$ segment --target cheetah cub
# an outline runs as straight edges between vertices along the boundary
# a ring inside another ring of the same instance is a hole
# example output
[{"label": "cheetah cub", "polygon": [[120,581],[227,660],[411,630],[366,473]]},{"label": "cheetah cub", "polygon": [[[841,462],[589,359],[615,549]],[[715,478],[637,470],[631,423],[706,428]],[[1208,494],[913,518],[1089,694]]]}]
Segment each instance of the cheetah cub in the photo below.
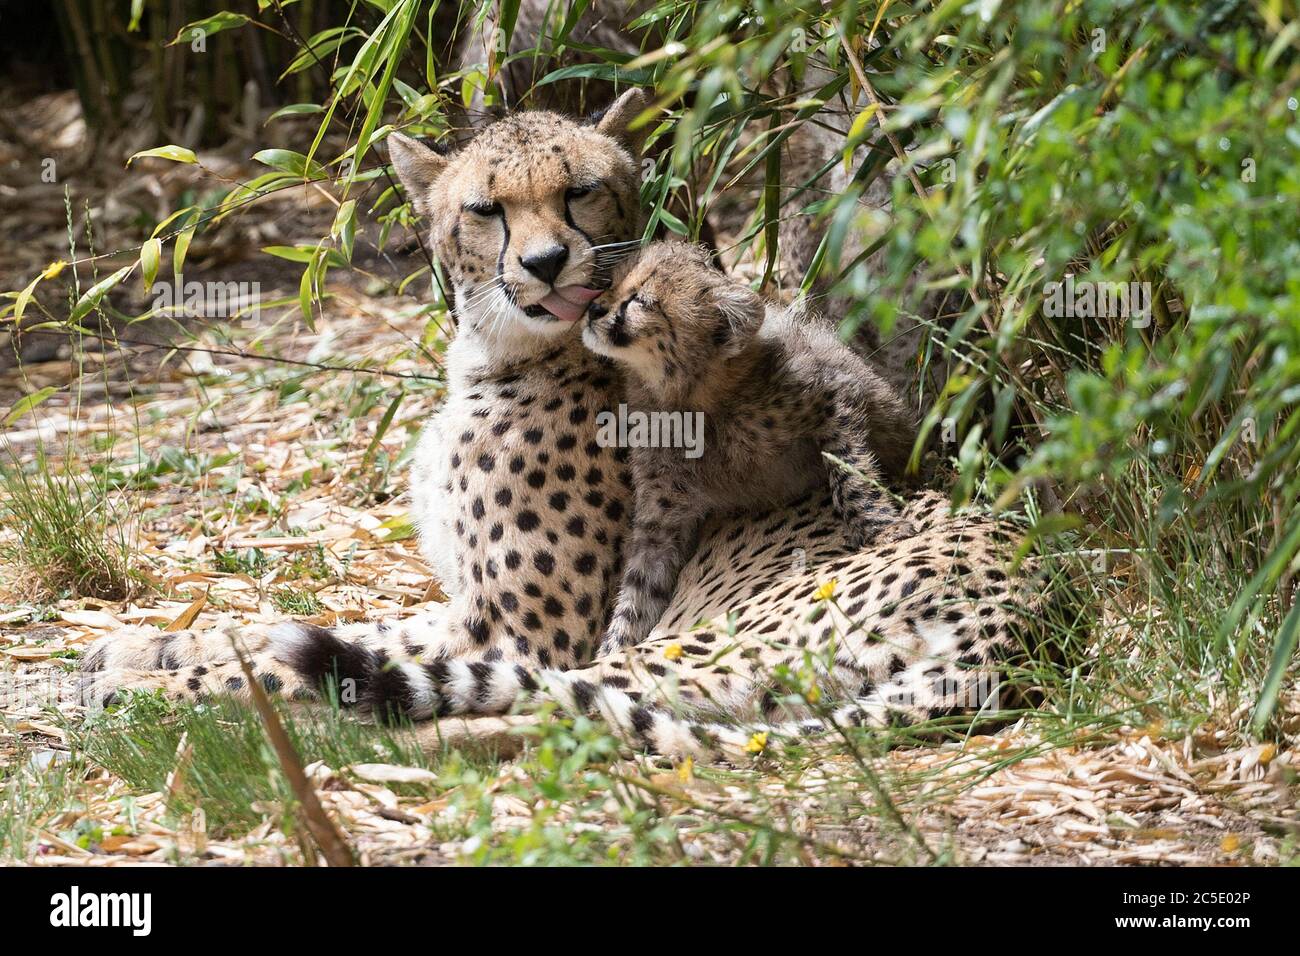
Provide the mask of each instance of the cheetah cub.
[{"label": "cheetah cub", "polygon": [[901,399],[837,335],[829,323],[780,307],[767,308],[756,292],[713,269],[702,246],[662,241],[646,247],[614,287],[590,304],[583,330],[584,345],[613,360],[627,372],[626,406],[611,416],[631,450],[635,503],[632,537],[613,616],[601,643],[601,654],[644,641],[667,607],[681,568],[694,550],[698,527],[713,513],[779,507],[828,482],[834,508],[846,527],[850,546],[895,540],[915,533],[899,516],[879,486],[878,458],[900,471],[915,432]]}]

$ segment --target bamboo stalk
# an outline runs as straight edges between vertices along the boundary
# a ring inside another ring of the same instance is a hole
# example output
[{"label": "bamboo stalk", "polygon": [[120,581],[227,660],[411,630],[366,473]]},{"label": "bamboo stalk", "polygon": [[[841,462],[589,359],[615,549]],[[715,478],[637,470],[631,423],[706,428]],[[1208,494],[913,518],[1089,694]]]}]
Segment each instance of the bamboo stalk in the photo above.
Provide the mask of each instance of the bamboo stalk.
[{"label": "bamboo stalk", "polygon": [[108,104],[108,118],[115,122],[121,118],[120,106],[123,93],[123,89],[118,70],[118,62],[114,49],[120,43],[115,45],[102,0],[95,0],[90,5],[90,16],[96,53],[105,88],[105,97]]},{"label": "bamboo stalk", "polygon": [[87,114],[88,123],[93,125],[96,121],[105,120],[112,114],[105,94],[103,79],[97,64],[85,22],[76,0],[63,0],[58,5],[67,22],[78,62],[73,65],[74,74],[79,74],[83,80],[77,87],[84,90],[82,98],[83,111]]},{"label": "bamboo stalk", "polygon": [[166,32],[166,15],[165,0],[150,0],[148,17],[149,21],[150,42],[149,46],[151,67],[150,73],[154,86],[152,91],[151,104],[155,138],[162,137],[167,125],[167,103],[166,98],[168,65],[165,45],[167,41]]},{"label": "bamboo stalk", "polygon": [[302,809],[303,822],[329,866],[349,867],[355,865],[355,858],[351,848],[322,807],[310,782],[306,776],[303,764],[261,684],[257,679],[244,651],[236,645],[235,649],[248,686],[251,699],[263,723],[268,738],[290,785]]}]

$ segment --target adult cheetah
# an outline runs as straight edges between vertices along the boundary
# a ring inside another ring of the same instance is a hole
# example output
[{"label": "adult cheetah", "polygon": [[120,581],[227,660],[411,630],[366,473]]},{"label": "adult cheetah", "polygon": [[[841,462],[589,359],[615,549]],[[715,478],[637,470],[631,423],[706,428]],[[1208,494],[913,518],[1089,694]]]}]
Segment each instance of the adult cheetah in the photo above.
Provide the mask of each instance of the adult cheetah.
[{"label": "adult cheetah", "polygon": [[582,348],[573,310],[608,281],[609,265],[640,233],[634,121],[647,99],[635,89],[587,124],[545,112],[515,114],[489,126],[459,151],[446,156],[398,136],[389,139],[394,165],[414,203],[430,220],[432,243],[454,286],[458,335],[447,353],[448,395],[422,443],[411,477],[422,543],[451,597],[442,610],[402,621],[323,628],[289,623],[266,632],[244,627],[221,633],[118,633],[97,641],[84,660],[89,693],[104,701],[127,687],[159,688],[178,700],[249,693],[231,644],[246,648],[262,685],[296,699],[316,697],[324,680],[352,681],[357,705],[384,715],[501,714],[518,702],[553,697],[573,711],[599,715],[637,745],[664,754],[738,752],[754,738],[713,718],[776,721],[775,731],[800,729],[800,703],[781,691],[781,667],[814,666],[822,692],[845,702],[839,718],[857,723],[917,718],[973,704],[1011,642],[1017,609],[1031,603],[1021,579],[1006,570],[1011,533],[984,517],[950,515],[939,496],[923,495],[903,510],[919,532],[906,540],[853,552],[824,495],[764,514],[718,519],[707,526],[661,622],[642,646],[593,659],[617,587],[633,498],[626,451],[597,443],[596,413],[616,407],[623,388],[616,368]]}]

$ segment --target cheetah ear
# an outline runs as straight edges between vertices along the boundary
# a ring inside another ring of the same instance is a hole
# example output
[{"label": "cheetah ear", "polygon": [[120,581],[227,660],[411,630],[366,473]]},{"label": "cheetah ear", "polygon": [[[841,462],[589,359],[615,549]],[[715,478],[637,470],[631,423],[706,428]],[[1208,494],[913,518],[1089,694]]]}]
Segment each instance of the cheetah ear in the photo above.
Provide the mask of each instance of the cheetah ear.
[{"label": "cheetah ear", "polygon": [[757,334],[765,317],[765,306],[762,298],[747,286],[737,282],[728,281],[718,289],[716,302],[721,322],[718,332],[723,354],[728,357],[739,354]]},{"label": "cheetah ear", "polygon": [[622,145],[634,156],[639,155],[646,136],[650,130],[650,124],[644,124],[635,130],[629,130],[629,125],[650,106],[650,97],[645,90],[633,88],[626,91],[601,112],[591,118],[597,131],[614,139]]},{"label": "cheetah ear", "polygon": [[397,132],[391,132],[387,139],[390,159],[396,172],[417,212],[424,214],[430,213],[431,187],[447,166],[448,158],[420,142]]}]

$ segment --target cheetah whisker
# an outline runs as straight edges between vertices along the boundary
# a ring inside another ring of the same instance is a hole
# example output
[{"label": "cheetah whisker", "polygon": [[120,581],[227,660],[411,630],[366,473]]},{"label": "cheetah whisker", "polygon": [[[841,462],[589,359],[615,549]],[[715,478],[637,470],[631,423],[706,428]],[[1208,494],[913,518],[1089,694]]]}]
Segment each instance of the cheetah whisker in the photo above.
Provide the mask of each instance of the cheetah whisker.
[{"label": "cheetah whisker", "polygon": [[641,246],[643,242],[639,239],[634,240],[625,240],[607,243],[596,244],[589,247],[593,250],[597,250],[611,248],[637,246]]},{"label": "cheetah whisker", "polygon": [[504,279],[498,276],[479,288],[466,299],[465,306],[481,303],[491,293],[499,290],[504,285]]},{"label": "cheetah whisker", "polygon": [[510,296],[506,292],[503,286],[495,290],[496,294],[493,300],[493,306],[489,326],[490,334],[495,336],[504,330],[509,318],[509,311],[513,303]]}]

